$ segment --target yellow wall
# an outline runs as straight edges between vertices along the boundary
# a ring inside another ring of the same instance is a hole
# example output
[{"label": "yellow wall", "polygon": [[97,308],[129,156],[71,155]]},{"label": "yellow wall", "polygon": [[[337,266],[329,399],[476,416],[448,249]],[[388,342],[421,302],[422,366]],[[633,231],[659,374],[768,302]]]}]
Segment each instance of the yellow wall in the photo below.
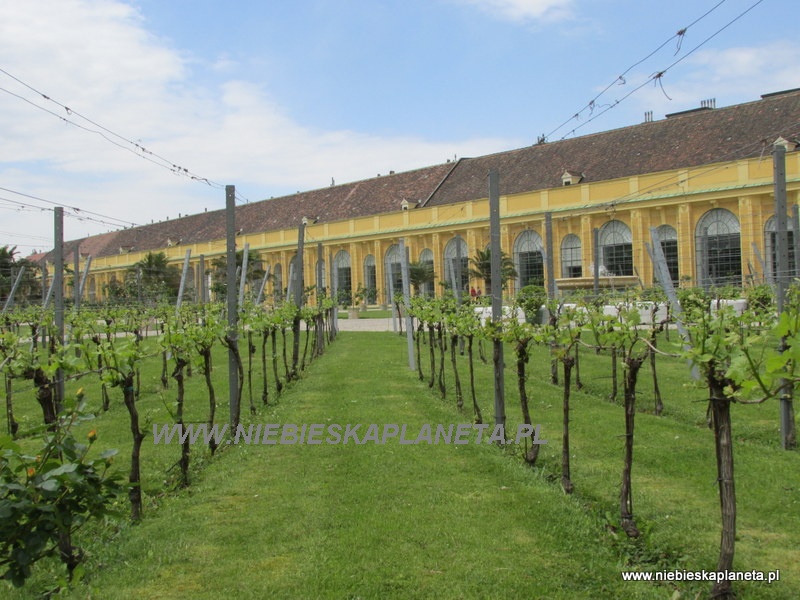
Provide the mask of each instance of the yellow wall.
[{"label": "yellow wall", "polygon": [[[643,244],[650,241],[649,228],[669,223],[678,232],[680,274],[697,282],[695,236],[697,221],[712,208],[726,208],[739,218],[741,230],[742,273],[748,274],[750,265],[760,268],[752,246],[766,257],[764,229],[766,221],[774,214],[772,188],[772,160],[768,157],[705,166],[696,169],[665,172],[595,183],[586,183],[501,197],[502,247],[511,256],[516,235],[527,229],[535,231],[545,240],[544,213],[551,211],[553,218],[553,253],[556,277],[561,278],[560,242],[569,232],[581,237],[583,275],[589,277],[592,260],[592,231],[614,218],[631,228],[634,266],[645,286],[653,282],[653,269]],[[467,241],[471,256],[476,248],[488,245],[488,198],[450,205],[413,209],[337,222],[309,225],[306,229],[305,276],[306,286],[316,283],[317,242],[322,242],[325,263],[341,249],[350,253],[353,289],[365,282],[364,260],[369,253],[375,257],[378,288],[384,289],[383,258],[389,247],[403,237],[414,262],[426,247],[433,252],[438,294],[445,246],[457,233]],[[257,253],[267,266],[281,264],[284,288],[288,282],[289,262],[296,252],[297,229],[247,235],[237,238],[237,249],[249,242],[251,253]],[[105,297],[105,287],[113,276],[122,281],[125,269],[144,258],[145,252],[123,254],[93,259],[91,269],[96,297]],[[214,240],[206,243],[162,248],[172,263],[181,267],[187,248],[191,249],[191,263],[196,272],[200,254],[204,254],[206,263],[225,253],[225,240]],[[787,156],[788,206],[800,202],[800,152],[790,152]],[[331,265],[326,264],[326,284],[330,285]],[[270,283],[268,293],[274,292]]]}]

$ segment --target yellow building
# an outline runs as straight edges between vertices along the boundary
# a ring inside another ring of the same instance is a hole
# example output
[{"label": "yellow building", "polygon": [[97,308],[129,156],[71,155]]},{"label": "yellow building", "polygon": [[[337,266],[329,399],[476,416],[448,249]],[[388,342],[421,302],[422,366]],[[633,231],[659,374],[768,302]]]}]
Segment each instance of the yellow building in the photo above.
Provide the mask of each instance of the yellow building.
[{"label": "yellow building", "polygon": [[[589,285],[597,255],[603,283],[652,285],[653,267],[644,245],[656,227],[673,279],[685,285],[744,285],[769,281],[774,271],[774,213],[773,148],[776,143],[786,148],[787,197],[790,209],[800,202],[800,89],[764,95],[759,101],[718,109],[706,106],[630,127],[453,162],[248,204],[236,207],[237,249],[249,244],[250,260],[258,260],[274,276],[267,289],[269,296],[285,290],[297,248],[298,228],[305,219],[305,283],[352,292],[364,286],[372,303],[384,303],[399,283],[399,239],[403,239],[412,261],[433,263],[437,284],[428,286],[427,293],[440,293],[442,283],[451,284],[460,269],[463,289],[484,287],[485,282],[468,279],[467,258],[489,245],[488,171],[495,168],[500,176],[501,247],[513,258],[519,276],[507,286],[509,295],[525,285],[552,277],[561,291]],[[123,280],[126,270],[150,252],[163,252],[179,266],[189,249],[193,273],[189,286],[199,290],[201,254],[206,264],[225,253],[225,211],[215,211],[67,242],[65,256],[79,243],[81,258],[93,257],[85,297],[99,300],[107,297],[110,282]],[[552,248],[554,274],[546,273],[546,249]],[[323,281],[317,282],[319,248],[324,260]],[[548,240],[547,221],[551,221],[552,237]]]}]

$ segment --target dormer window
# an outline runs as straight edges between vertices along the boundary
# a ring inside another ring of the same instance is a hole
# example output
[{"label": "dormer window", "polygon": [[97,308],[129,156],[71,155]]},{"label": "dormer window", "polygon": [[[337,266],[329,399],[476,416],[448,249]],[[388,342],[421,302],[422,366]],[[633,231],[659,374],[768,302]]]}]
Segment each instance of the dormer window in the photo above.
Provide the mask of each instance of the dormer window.
[{"label": "dormer window", "polygon": [[562,184],[565,186],[572,185],[580,183],[583,179],[583,174],[577,171],[565,170],[562,176]]},{"label": "dormer window", "polygon": [[409,200],[403,199],[401,203],[401,210],[406,211],[417,206],[417,202],[411,202],[407,201]]}]

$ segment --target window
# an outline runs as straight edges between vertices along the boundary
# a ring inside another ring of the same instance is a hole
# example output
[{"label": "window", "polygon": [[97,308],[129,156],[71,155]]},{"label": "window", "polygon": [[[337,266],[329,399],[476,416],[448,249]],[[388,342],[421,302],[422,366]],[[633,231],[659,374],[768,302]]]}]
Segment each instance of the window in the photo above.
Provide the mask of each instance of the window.
[{"label": "window", "polygon": [[569,278],[582,277],[582,260],[581,253],[582,247],[580,238],[577,235],[569,234],[563,238],[561,245],[561,269],[563,278]]},{"label": "window", "polygon": [[[468,248],[466,243],[461,237],[455,237],[449,241],[445,247],[444,256],[444,273],[446,285],[452,289],[454,282],[460,283],[460,290],[464,292],[468,291],[469,283],[469,263]],[[460,282],[456,281],[460,270]]]},{"label": "window", "polygon": [[633,265],[632,238],[630,230],[622,221],[612,220],[603,225],[599,232],[599,239],[601,263],[605,270],[607,275],[614,276],[633,276]]},{"label": "window", "polygon": [[526,230],[518,235],[514,244],[514,263],[517,273],[517,285],[519,290],[528,285],[544,285],[544,265],[542,240],[539,234],[531,230]]},{"label": "window", "polygon": [[[424,249],[420,254],[419,262],[422,264],[427,264],[432,272],[434,268],[434,257],[433,252],[429,249]],[[426,282],[421,286],[420,293],[426,297],[434,297],[434,281]]]},{"label": "window", "polygon": [[696,239],[697,271],[699,281],[701,285],[712,285],[716,286],[733,285],[741,285],[742,279],[740,236],[740,223],[733,213],[725,209],[716,208],[706,213],[698,222],[695,233]]},{"label": "window", "polygon": [[351,260],[349,253],[341,249],[334,257],[332,274],[334,280],[333,284],[336,291],[337,304],[352,304],[352,298]]},{"label": "window", "polygon": [[299,279],[299,275],[297,255],[294,255],[290,261],[289,266],[289,274],[286,292],[286,299],[296,301],[295,295],[297,292],[297,286]]},{"label": "window", "polygon": [[393,244],[387,251],[384,259],[386,286],[388,294],[387,303],[391,303],[396,294],[402,294],[403,290],[402,283],[402,273],[401,254],[399,245]]},{"label": "window", "polygon": [[670,277],[673,283],[679,282],[679,265],[677,232],[672,226],[664,224],[658,227],[656,233],[661,245],[662,251],[665,257]]},{"label": "window", "polygon": [[317,296],[321,298],[325,294],[327,290],[326,281],[326,268],[325,259],[317,260],[315,270],[316,290]]},{"label": "window", "polygon": [[375,257],[370,254],[365,257],[364,264],[364,274],[365,280],[364,284],[367,291],[366,304],[375,304],[377,301],[377,285],[376,264]]}]

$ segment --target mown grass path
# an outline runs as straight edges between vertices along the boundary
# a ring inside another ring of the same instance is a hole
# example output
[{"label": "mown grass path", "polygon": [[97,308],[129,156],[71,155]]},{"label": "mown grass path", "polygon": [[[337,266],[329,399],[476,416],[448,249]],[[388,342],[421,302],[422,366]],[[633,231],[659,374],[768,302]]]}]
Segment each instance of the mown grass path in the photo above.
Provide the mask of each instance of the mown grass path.
[{"label": "mown grass path", "polygon": [[[617,556],[604,538],[602,527],[579,503],[493,446],[481,445],[406,445],[384,444],[237,446],[216,457],[188,491],[164,502],[158,511],[102,549],[102,569],[92,568],[89,582],[75,590],[74,597],[121,598],[600,598],[669,597],[669,589],[621,582]],[[464,422],[450,406],[438,402],[407,368],[404,340],[390,334],[349,334],[343,334],[308,371],[306,378],[283,395],[278,406],[257,417],[260,422],[301,423],[406,423],[413,432],[423,424]]]}]

